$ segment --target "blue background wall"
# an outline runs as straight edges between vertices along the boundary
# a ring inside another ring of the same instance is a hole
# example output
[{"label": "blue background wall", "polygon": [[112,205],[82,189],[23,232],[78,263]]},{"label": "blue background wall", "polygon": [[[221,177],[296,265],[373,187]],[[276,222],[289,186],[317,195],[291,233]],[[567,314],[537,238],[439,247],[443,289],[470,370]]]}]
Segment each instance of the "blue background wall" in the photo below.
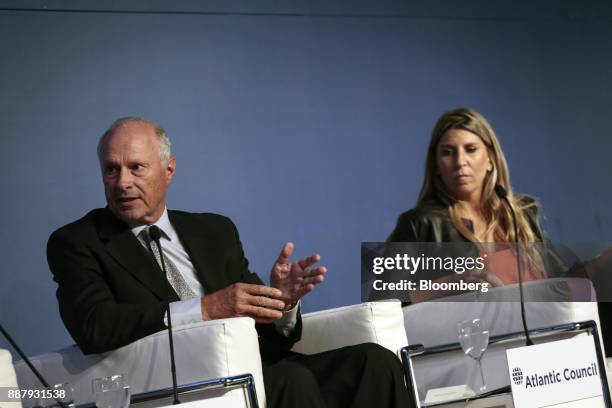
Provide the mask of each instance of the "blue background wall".
[{"label": "blue background wall", "polygon": [[[169,196],[170,208],[226,213],[237,223],[252,269],[266,279],[272,262],[286,239],[294,241],[299,257],[319,250],[329,271],[326,283],[304,299],[304,310],[311,311],[360,302],[359,242],[385,240],[399,213],[413,206],[422,180],[425,150],[432,126],[442,111],[462,104],[480,110],[495,127],[508,158],[515,190],[537,196],[543,204],[551,237],[567,241],[612,240],[611,138],[612,88],[612,6],[607,0],[581,2],[516,1],[416,2],[376,1],[148,2],[0,1],[0,158],[2,283],[0,287],[0,320],[31,355],[72,343],[60,320],[45,255],[46,239],[56,228],[105,203],[95,153],[97,138],[116,117],[140,114],[158,121],[171,134],[179,168]],[[45,7],[62,11],[23,11],[9,7]]]}]

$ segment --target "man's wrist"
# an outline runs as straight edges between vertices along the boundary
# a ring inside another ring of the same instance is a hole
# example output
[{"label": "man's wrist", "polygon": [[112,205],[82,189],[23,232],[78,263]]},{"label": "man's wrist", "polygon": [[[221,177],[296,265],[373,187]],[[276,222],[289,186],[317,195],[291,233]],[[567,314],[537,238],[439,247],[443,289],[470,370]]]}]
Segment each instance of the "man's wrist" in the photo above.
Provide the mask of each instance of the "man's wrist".
[{"label": "man's wrist", "polygon": [[200,298],[200,305],[201,315],[202,321],[206,321],[211,320],[211,318],[206,308],[206,302],[205,300],[206,296]]},{"label": "man's wrist", "polygon": [[281,318],[274,321],[273,323],[279,333],[283,334],[285,336],[289,336],[293,331],[295,327],[299,313],[300,307],[300,301],[298,300],[293,308],[290,309],[283,312],[283,314]]},{"label": "man's wrist", "polygon": [[283,311],[284,314],[293,312],[293,311],[297,309],[300,303],[300,301],[299,299],[287,306],[285,308]]}]

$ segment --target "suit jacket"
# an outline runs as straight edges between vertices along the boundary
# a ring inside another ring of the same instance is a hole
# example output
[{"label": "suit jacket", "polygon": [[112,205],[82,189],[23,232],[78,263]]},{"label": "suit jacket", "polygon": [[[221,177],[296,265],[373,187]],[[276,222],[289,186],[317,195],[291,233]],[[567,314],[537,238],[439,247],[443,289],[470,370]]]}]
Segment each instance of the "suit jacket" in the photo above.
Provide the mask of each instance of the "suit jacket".
[{"label": "suit jacket", "polygon": [[[58,286],[57,292],[60,314],[68,331],[84,353],[98,353],[113,350],[166,328],[162,320],[170,302],[180,300],[168,283],[154,258],[140,243],[125,223],[114,216],[108,208],[93,210],[82,218],[57,230],[50,236],[47,246],[47,260]],[[244,255],[237,229],[229,218],[209,213],[196,214],[179,211],[168,211],[169,218],[192,262],[197,276],[208,294],[238,282],[262,284],[258,276],[248,270],[248,262]],[[287,351],[301,336],[301,321],[298,317],[298,323],[291,338],[280,335],[271,324],[257,324],[262,358]]]}]

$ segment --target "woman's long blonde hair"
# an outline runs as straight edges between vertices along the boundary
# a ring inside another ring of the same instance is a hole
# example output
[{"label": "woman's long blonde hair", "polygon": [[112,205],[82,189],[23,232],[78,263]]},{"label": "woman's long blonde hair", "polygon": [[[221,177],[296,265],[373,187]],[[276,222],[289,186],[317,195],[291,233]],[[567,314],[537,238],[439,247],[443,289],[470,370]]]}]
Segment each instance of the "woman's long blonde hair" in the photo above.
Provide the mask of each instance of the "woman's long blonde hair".
[{"label": "woman's long blonde hair", "polygon": [[487,224],[484,236],[493,235],[495,242],[513,242],[515,238],[511,212],[495,192],[495,185],[500,185],[508,192],[508,199],[516,212],[518,228],[518,241],[522,243],[535,242],[537,238],[523,210],[538,205],[535,201],[520,204],[522,197],[515,195],[512,191],[509,179],[509,173],[506,160],[494,131],[485,118],[477,112],[471,109],[462,107],[445,112],[438,120],[432,132],[430,143],[428,148],[423,186],[419,195],[417,205],[421,206],[427,202],[437,201],[447,208],[452,222],[459,232],[469,240],[473,242],[479,242],[473,231],[466,227],[457,214],[457,201],[443,183],[437,168],[437,148],[439,142],[448,129],[462,129],[470,132],[480,137],[487,149],[492,165],[492,170],[488,172],[485,177],[481,197],[481,210]]}]

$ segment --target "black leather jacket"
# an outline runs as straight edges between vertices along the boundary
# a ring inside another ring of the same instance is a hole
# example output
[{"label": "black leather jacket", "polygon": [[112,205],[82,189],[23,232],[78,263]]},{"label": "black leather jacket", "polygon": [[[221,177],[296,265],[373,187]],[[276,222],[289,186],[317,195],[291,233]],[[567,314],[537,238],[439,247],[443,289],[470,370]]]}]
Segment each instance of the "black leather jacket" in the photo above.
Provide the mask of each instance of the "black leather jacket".
[{"label": "black leather jacket", "polygon": [[[429,202],[421,206],[414,208],[401,214],[398,218],[397,225],[388,238],[386,242],[417,242],[456,243],[469,242],[469,240],[460,233],[451,221],[447,208],[436,202]],[[549,240],[547,240],[540,227],[538,206],[531,206],[524,211],[536,238],[535,246],[543,261],[548,277],[584,276],[584,272],[577,258],[572,254],[562,257]],[[521,205],[527,205],[534,202],[533,198],[525,196],[521,200]],[[473,225],[471,221],[466,219],[464,222],[467,228],[473,230]],[[473,252],[477,252],[475,246]],[[569,265],[574,265],[570,269]]]},{"label": "black leather jacket", "polygon": [[[450,218],[447,208],[435,202],[430,202],[418,207],[414,208],[401,214],[398,218],[397,225],[387,240],[387,242],[434,242],[438,243],[445,242],[455,243],[460,242],[470,242],[455,227]],[[538,206],[532,206],[524,211],[530,223],[532,229],[537,238],[537,241],[544,241],[544,237],[539,225]],[[533,198],[529,197],[524,197],[521,204],[527,205],[534,202]],[[473,224],[471,220],[464,219],[465,226],[469,229],[473,231]]]}]

